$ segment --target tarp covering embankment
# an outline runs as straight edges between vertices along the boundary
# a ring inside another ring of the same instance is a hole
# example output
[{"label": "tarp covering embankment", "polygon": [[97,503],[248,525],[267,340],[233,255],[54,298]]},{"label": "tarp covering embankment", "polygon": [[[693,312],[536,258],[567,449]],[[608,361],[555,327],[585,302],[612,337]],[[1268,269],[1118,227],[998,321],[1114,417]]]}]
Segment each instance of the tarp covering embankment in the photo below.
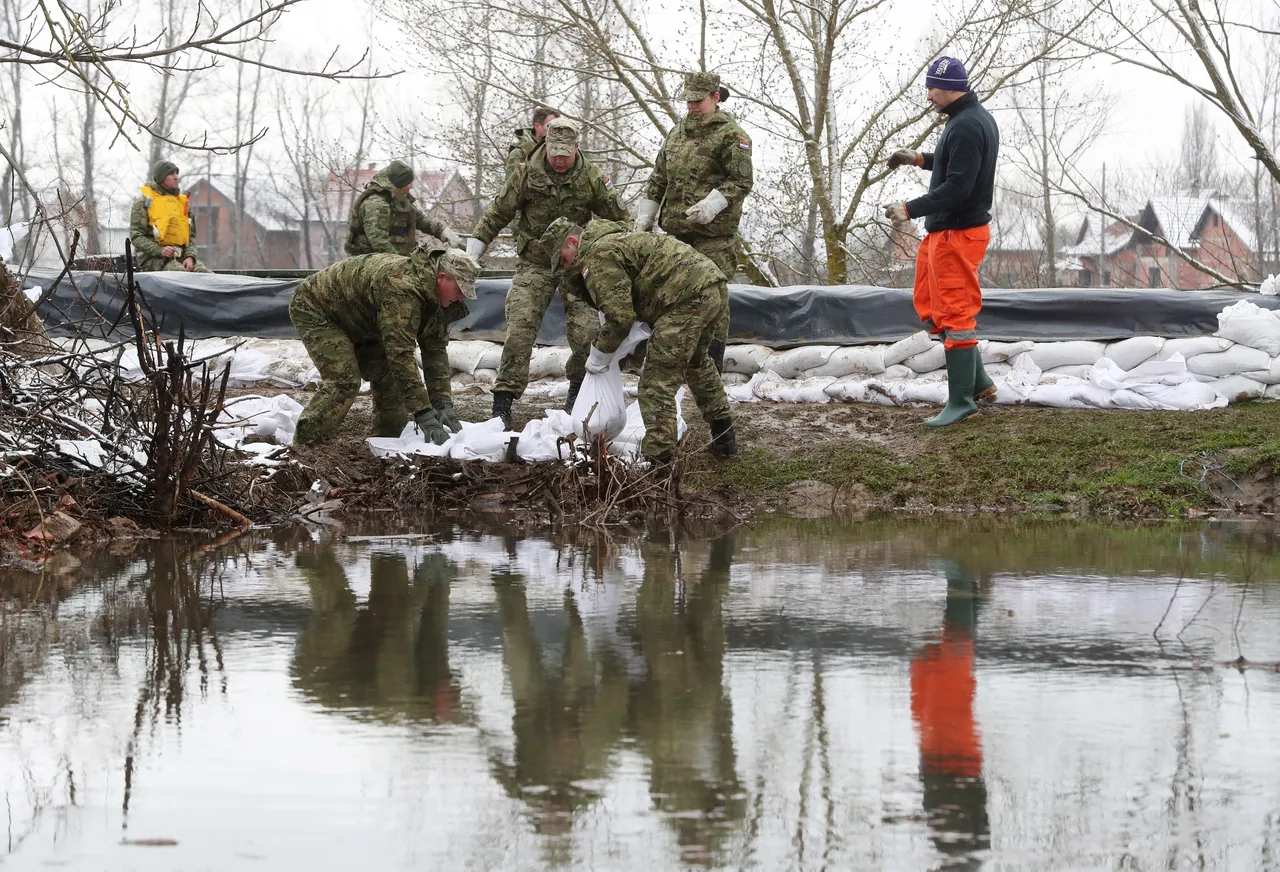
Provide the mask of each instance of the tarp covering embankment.
[{"label": "tarp covering embankment", "polygon": [[[1138,336],[1180,337],[1212,335],[1218,328],[1218,313],[1242,298],[1268,309],[1280,309],[1280,297],[1229,291],[1071,289],[986,290],[978,331],[984,339],[1004,341],[1120,340]],[[734,284],[731,288],[731,340],[781,348],[811,344],[840,346],[896,342],[920,330],[909,290],[859,286],[797,286],[773,289]],[[137,274],[138,284],[164,335],[176,336],[180,328],[192,338],[242,336],[293,337],[287,305],[298,280],[167,272]],[[50,328],[64,333],[72,323],[98,319],[128,331],[127,319],[120,317],[126,299],[118,278],[109,274],[74,272],[65,277],[40,305],[39,312]],[[503,308],[508,279],[481,279],[469,317],[454,325],[457,338],[501,341],[505,328]],[[545,345],[565,345],[563,310],[557,298],[545,318],[538,342]],[[27,292],[44,291],[57,273],[32,271],[26,282]]]}]

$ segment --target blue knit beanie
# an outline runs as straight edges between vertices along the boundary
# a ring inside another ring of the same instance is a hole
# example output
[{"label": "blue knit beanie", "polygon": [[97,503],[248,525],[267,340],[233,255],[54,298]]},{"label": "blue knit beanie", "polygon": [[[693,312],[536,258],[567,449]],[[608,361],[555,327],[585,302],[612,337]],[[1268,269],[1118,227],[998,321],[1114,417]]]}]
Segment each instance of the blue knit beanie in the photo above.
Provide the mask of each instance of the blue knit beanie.
[{"label": "blue knit beanie", "polygon": [[969,86],[967,73],[961,61],[955,58],[943,56],[937,59],[929,67],[925,81],[927,87],[953,91],[969,91]]}]

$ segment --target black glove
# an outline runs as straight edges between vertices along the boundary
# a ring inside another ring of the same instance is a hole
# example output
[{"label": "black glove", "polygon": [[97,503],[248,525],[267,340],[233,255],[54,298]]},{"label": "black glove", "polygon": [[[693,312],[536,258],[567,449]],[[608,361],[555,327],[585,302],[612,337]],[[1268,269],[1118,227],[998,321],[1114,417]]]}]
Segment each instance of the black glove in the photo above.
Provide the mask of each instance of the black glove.
[{"label": "black glove", "polygon": [[441,445],[449,439],[448,434],[438,418],[434,409],[428,408],[415,413],[414,418],[415,423],[421,431],[425,439],[436,445]]},{"label": "black glove", "polygon": [[723,374],[724,358],[726,349],[725,344],[717,340],[712,340],[709,345],[708,350],[708,355],[715,366],[718,373]]},{"label": "black glove", "polygon": [[441,425],[448,430],[455,433],[460,431],[461,423],[455,411],[452,399],[448,396],[438,396],[432,399],[432,406]]},{"label": "black glove", "polygon": [[911,149],[896,149],[890,156],[887,161],[888,168],[892,170],[900,166],[907,165],[916,165],[919,158],[919,154]]}]

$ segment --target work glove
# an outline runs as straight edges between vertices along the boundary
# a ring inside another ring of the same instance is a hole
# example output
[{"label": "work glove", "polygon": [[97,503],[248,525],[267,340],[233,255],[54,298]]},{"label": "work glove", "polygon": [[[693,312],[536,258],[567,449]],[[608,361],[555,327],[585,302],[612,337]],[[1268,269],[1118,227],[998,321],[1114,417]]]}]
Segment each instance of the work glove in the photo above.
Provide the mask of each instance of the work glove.
[{"label": "work glove", "polygon": [[707,196],[686,210],[685,215],[697,224],[708,224],[721,212],[728,206],[728,201],[718,190],[713,189]]},{"label": "work glove", "polygon": [[916,151],[909,149],[896,149],[890,156],[887,161],[887,166],[891,170],[903,165],[918,166],[921,161],[921,155]]},{"label": "work glove", "polygon": [[601,352],[593,345],[590,350],[589,357],[585,367],[587,373],[594,374],[604,373],[608,369],[614,355]]},{"label": "work glove", "polygon": [[415,423],[423,435],[424,439],[436,445],[443,445],[449,437],[436,414],[435,409],[427,408],[415,413],[414,418]]},{"label": "work glove", "polygon": [[432,406],[441,425],[447,430],[455,433],[460,431],[461,422],[455,411],[454,405],[450,396],[439,396],[432,399]]},{"label": "work glove", "polygon": [[462,249],[466,247],[466,243],[459,234],[449,227],[443,228],[443,239],[452,248]]},{"label": "work glove", "polygon": [[905,203],[894,203],[883,206],[885,217],[897,225],[911,220]]},{"label": "work glove", "polygon": [[652,228],[660,205],[658,201],[647,199],[641,199],[637,206],[637,216],[633,225],[633,232],[646,232]]},{"label": "work glove", "polygon": [[483,241],[473,236],[466,243],[466,252],[468,256],[478,261],[484,252],[486,245]]}]

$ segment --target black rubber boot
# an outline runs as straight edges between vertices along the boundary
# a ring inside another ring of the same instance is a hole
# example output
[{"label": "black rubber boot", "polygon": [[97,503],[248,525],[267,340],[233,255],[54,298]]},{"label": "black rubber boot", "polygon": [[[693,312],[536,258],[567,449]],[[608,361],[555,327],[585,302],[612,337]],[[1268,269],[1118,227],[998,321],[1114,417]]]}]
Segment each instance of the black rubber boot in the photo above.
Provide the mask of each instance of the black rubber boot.
[{"label": "black rubber boot", "polygon": [[724,370],[724,359],[726,348],[725,344],[717,340],[711,340],[708,350],[708,356],[712,361],[716,368],[718,373],[723,374]]},{"label": "black rubber boot", "polygon": [[996,400],[997,388],[994,382],[986,373],[982,362],[980,352],[975,357],[975,368],[974,401]]},{"label": "black rubber boot", "polygon": [[500,391],[495,391],[493,395],[492,416],[501,418],[505,430],[511,430],[513,421],[512,404],[515,398],[510,392]]},{"label": "black rubber boot", "polygon": [[948,378],[948,402],[942,411],[924,422],[926,426],[933,428],[946,426],[977,417],[980,413],[973,399],[976,370],[975,362],[979,356],[977,346],[968,348],[950,349],[945,352]]},{"label": "black rubber boot", "polygon": [[643,455],[643,459],[651,465],[651,473],[656,480],[663,482],[671,478],[673,466],[673,455],[670,451],[656,456]]},{"label": "black rubber boot", "polygon": [[724,458],[736,456],[738,452],[733,424],[731,418],[708,422],[712,438],[709,450],[713,456]]},{"label": "black rubber boot", "polygon": [[570,379],[564,410],[567,413],[571,413],[583,381],[583,376],[576,379]]}]

